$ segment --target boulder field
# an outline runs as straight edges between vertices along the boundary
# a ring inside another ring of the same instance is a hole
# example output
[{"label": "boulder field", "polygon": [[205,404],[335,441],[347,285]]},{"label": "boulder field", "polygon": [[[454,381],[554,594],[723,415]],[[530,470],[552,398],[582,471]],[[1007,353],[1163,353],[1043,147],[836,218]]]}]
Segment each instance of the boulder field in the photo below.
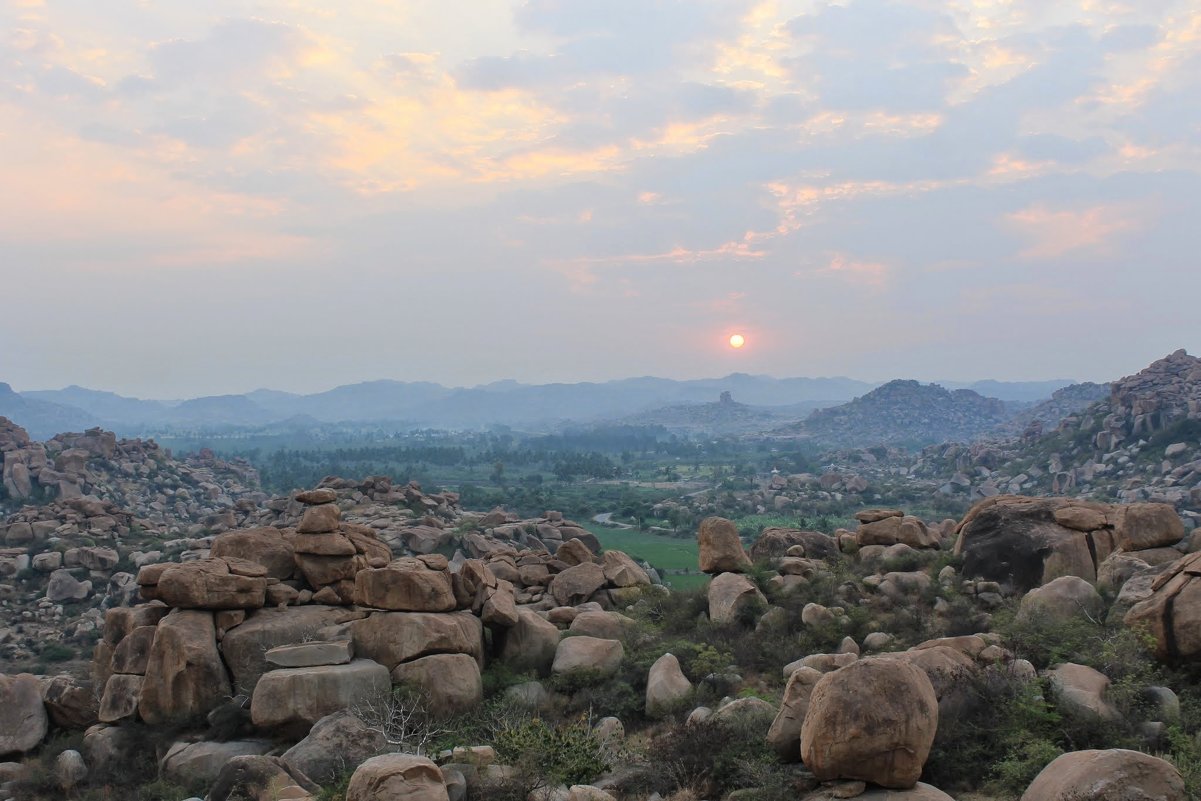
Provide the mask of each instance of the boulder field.
[{"label": "boulder field", "polygon": [[[247,511],[249,525],[219,533],[188,559],[147,563],[138,569],[128,601],[104,609],[88,676],[0,675],[0,758],[0,797],[22,797],[34,776],[49,775],[61,792],[73,792],[150,749],[163,780],[203,789],[207,799],[312,799],[336,784],[347,801],[447,801],[499,797],[537,776],[518,796],[536,801],[641,801],[780,798],[954,801],[960,789],[929,778],[945,775],[945,741],[995,688],[1092,727],[1130,725],[1143,747],[1067,751],[1032,765],[1023,801],[1187,799],[1186,777],[1161,756],[1182,713],[1180,701],[1167,685],[1138,686],[1139,706],[1128,706],[1101,665],[1062,661],[1034,664],[996,622],[1011,612],[1009,626],[1137,632],[1166,664],[1201,661],[1201,567],[1170,507],[1003,496],[985,500],[954,525],[927,522],[896,509],[863,509],[855,530],[768,529],[749,550],[731,520],[709,517],[698,525],[698,566],[711,577],[706,588],[679,601],[648,566],[622,552],[602,549],[593,536],[556,512],[525,522],[495,510],[449,532],[443,519],[361,515],[362,501],[390,507],[397,491],[372,483],[382,502],[334,481],[277,503],[274,522]],[[706,743],[758,754],[760,772],[732,772]],[[51,735],[73,733],[79,748],[55,751],[53,767],[35,769]],[[408,502],[432,512],[452,505],[415,491]],[[106,554],[77,555],[104,571]]]}]

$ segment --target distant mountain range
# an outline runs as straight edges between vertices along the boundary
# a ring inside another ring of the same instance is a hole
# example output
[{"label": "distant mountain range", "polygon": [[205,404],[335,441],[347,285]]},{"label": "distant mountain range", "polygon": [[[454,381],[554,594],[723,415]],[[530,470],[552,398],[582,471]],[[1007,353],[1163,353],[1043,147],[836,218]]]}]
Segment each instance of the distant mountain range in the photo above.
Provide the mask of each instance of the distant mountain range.
[{"label": "distant mountain range", "polygon": [[[870,392],[877,385],[844,377],[778,378],[737,373],[720,378],[683,380],[643,377],[611,381],[530,385],[508,380],[469,388],[452,388],[433,383],[381,380],[341,386],[316,394],[296,394],[266,389],[235,395],[209,396],[183,400],[145,400],[81,387],[16,393],[6,384],[0,384],[0,411],[39,437],[98,425],[128,435],[287,425],[379,424],[399,429],[417,427],[476,428],[499,424],[527,427],[548,427],[567,422],[584,423],[627,418],[669,408],[712,403],[725,391],[748,407],[772,407],[738,414],[733,428],[740,429],[756,420],[782,422],[803,417],[812,409],[846,402]],[[949,386],[975,389],[1001,400],[1030,402],[1046,398],[1071,381],[1032,382],[981,382]],[[703,423],[703,414],[685,427]]]}]

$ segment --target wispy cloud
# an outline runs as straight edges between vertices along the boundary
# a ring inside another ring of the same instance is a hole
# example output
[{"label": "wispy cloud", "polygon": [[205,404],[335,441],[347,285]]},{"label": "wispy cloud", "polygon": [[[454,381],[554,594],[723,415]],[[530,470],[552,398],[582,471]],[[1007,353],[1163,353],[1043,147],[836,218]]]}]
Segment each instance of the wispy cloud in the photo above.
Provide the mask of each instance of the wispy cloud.
[{"label": "wispy cloud", "polygon": [[1139,210],[1128,204],[1095,205],[1083,208],[1053,208],[1043,203],[1037,203],[1005,216],[1005,222],[1016,230],[1029,244],[1019,252],[1021,258],[1033,260],[1052,260],[1071,255],[1082,255],[1104,258],[1115,256],[1119,242],[1123,235],[1140,229],[1143,224]]}]

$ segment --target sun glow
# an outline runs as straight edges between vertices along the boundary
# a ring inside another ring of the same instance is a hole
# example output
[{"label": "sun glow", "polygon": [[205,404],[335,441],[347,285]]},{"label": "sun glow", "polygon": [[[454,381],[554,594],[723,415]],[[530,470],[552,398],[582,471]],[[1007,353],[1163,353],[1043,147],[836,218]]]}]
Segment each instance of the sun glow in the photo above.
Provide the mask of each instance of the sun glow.
[{"label": "sun glow", "polygon": [[728,341],[730,346],[735,349],[741,349],[746,343],[745,337],[741,334],[735,333],[730,336]]}]

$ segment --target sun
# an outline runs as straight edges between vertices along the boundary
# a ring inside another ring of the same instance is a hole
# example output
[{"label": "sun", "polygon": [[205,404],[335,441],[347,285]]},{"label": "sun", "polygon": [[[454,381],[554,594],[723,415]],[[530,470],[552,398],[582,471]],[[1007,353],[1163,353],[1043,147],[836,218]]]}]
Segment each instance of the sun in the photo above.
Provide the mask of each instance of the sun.
[{"label": "sun", "polygon": [[729,345],[735,349],[741,349],[746,343],[746,339],[742,334],[734,333],[729,338]]}]

